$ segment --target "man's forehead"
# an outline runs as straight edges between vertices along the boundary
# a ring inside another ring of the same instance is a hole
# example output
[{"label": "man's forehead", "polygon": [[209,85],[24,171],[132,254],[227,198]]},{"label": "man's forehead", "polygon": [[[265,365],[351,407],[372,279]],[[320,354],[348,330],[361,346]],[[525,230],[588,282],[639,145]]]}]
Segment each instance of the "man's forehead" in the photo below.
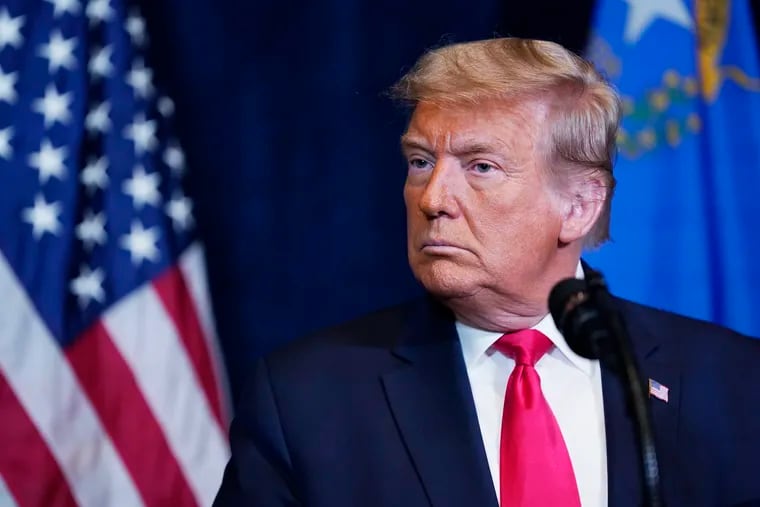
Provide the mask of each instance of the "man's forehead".
[{"label": "man's forehead", "polygon": [[528,104],[513,105],[502,103],[492,104],[475,104],[462,106],[458,105],[450,107],[421,104],[416,107],[405,134],[401,138],[402,147],[422,147],[432,150],[445,150],[455,152],[480,152],[509,150],[525,141],[532,140],[541,119],[536,110]]}]

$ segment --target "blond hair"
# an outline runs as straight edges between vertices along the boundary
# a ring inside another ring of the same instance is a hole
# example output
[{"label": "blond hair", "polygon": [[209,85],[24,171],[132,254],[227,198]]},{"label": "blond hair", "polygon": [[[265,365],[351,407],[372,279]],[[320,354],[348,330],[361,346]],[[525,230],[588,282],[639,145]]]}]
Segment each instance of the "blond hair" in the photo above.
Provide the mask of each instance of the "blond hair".
[{"label": "blond hair", "polygon": [[518,100],[533,99],[548,105],[545,146],[547,166],[557,176],[593,172],[599,175],[607,190],[602,212],[586,239],[586,246],[598,246],[609,238],[609,225],[612,195],[615,183],[612,171],[615,143],[620,114],[620,101],[616,92],[589,63],[556,43],[515,38],[501,38],[450,45],[433,50],[423,55],[414,66],[391,90],[393,96],[412,106],[422,102],[438,104],[477,104],[488,99]]}]

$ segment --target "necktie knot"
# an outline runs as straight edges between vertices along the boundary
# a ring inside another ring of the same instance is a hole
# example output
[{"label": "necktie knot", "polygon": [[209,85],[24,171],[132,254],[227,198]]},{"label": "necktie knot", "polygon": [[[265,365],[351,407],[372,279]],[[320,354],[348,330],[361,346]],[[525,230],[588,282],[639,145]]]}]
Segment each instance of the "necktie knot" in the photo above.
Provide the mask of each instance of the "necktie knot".
[{"label": "necktie knot", "polygon": [[534,366],[543,355],[550,350],[553,344],[544,334],[537,330],[533,329],[526,329],[515,332],[505,334],[495,343],[495,347],[501,352],[507,355],[515,360],[516,364],[521,365]]}]

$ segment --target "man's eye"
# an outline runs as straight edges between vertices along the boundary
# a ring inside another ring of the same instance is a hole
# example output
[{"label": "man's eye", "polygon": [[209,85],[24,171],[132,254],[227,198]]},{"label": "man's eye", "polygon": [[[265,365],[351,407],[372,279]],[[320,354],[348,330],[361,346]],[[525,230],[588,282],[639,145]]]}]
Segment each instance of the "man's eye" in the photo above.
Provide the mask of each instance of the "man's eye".
[{"label": "man's eye", "polygon": [[428,167],[429,166],[429,162],[423,159],[419,158],[414,158],[409,161],[410,168],[411,167],[417,169],[424,169]]},{"label": "man's eye", "polygon": [[486,163],[478,163],[473,166],[475,171],[481,174],[484,174],[490,172],[494,169],[494,166],[490,164]]}]

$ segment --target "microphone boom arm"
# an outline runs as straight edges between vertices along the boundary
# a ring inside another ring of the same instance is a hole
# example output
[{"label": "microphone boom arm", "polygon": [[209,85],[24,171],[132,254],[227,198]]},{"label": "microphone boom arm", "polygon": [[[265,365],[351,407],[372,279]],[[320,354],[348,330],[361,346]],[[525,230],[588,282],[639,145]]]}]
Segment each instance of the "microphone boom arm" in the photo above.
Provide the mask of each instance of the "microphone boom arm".
[{"label": "microphone boom arm", "polygon": [[650,507],[664,507],[661,493],[660,476],[653,429],[647,395],[625,326],[603,277],[599,272],[587,268],[585,280],[569,279],[559,282],[553,289],[549,299],[549,307],[556,324],[572,350],[584,357],[596,359],[618,375],[625,385],[629,404],[634,416],[642,476],[642,485],[646,505]]}]

